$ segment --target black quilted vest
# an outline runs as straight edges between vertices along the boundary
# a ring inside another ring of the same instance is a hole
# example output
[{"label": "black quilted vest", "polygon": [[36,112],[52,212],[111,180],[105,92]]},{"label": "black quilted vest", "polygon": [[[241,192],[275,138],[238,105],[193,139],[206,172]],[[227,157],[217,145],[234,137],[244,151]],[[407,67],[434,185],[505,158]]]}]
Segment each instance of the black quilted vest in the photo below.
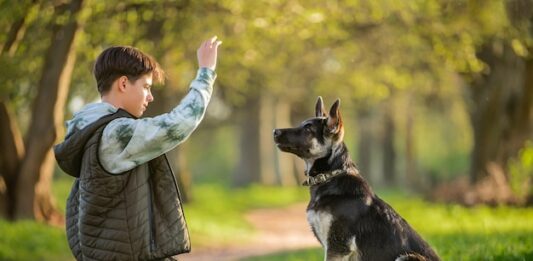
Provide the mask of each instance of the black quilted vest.
[{"label": "black quilted vest", "polygon": [[103,130],[110,121],[122,117],[134,117],[120,108],[116,113],[105,116],[86,127],[68,136],[63,143],[56,145],[54,149],[57,162],[63,171],[76,178],[67,201],[66,218],[66,229],[69,246],[77,260],[156,260],[190,251],[190,241],[176,180],[165,154],[122,174],[111,174],[105,171],[99,160],[98,149]]}]

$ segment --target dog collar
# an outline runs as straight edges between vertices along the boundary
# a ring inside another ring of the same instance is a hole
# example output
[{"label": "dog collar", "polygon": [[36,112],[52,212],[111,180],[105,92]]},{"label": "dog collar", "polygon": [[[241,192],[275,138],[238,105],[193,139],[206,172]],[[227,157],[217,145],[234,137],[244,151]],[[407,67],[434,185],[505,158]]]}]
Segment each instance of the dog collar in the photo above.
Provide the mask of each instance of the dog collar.
[{"label": "dog collar", "polygon": [[313,177],[309,176],[307,178],[302,184],[304,186],[311,186],[321,184],[326,182],[330,180],[331,178],[336,176],[340,174],[346,173],[346,171],[344,170],[336,170],[329,172],[321,173]]}]

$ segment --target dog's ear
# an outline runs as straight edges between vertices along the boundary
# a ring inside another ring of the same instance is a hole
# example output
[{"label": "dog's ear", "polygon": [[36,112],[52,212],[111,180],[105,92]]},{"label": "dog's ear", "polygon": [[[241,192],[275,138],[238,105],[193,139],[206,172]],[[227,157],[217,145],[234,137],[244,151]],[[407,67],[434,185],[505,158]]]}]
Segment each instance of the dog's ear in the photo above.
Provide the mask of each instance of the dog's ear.
[{"label": "dog's ear", "polygon": [[340,106],[340,99],[339,100],[338,98],[332,106],[330,110],[327,122],[327,127],[330,133],[332,134],[336,134],[340,132],[342,130],[343,126],[342,118],[340,112],[339,108]]},{"label": "dog's ear", "polygon": [[321,96],[319,96],[315,106],[315,116],[318,117],[325,117],[327,116],[325,112],[324,106],[323,105],[323,101]]}]

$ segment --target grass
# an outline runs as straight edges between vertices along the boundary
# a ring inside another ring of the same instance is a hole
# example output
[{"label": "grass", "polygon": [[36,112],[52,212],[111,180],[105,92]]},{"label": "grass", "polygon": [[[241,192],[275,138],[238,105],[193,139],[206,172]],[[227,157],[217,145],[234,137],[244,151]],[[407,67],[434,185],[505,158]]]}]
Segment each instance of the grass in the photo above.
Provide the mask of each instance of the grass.
[{"label": "grass", "polygon": [[[502,206],[494,208],[485,206],[467,208],[457,205],[447,205],[430,203],[421,199],[405,196],[394,196],[394,194],[386,194],[382,197],[389,202],[415,229],[421,233],[445,260],[533,260],[533,208],[514,208]],[[424,216],[420,214],[423,209]]]},{"label": "grass", "polygon": [[[216,185],[206,184],[195,186],[193,192],[194,202],[186,204],[184,208],[185,214],[189,228],[193,247],[198,248],[216,245],[221,246],[245,241],[254,235],[254,231],[244,218],[244,213],[255,208],[282,207],[296,202],[300,202],[306,199],[308,192],[299,188],[287,188],[256,186],[240,189],[231,189]],[[11,223],[0,219],[0,260],[73,260],[67,242],[64,229],[28,221]],[[54,181],[52,191],[57,201],[59,210],[64,213],[66,201],[73,179],[63,177]]]},{"label": "grass", "polygon": [[297,261],[303,261],[301,260],[310,261],[322,261],[324,258],[324,254],[322,248],[313,248],[311,249],[306,249],[288,252],[284,252],[263,256],[247,258],[239,261]]},{"label": "grass", "polygon": [[[533,260],[533,208],[485,207],[466,208],[456,205],[435,204],[407,194],[395,191],[386,191],[378,194],[392,206],[435,248],[443,260]],[[245,220],[244,213],[255,208],[281,207],[308,199],[308,190],[301,188],[287,188],[254,186],[244,189],[231,189],[216,185],[203,184],[195,187],[193,192],[194,202],[185,205],[184,208],[191,235],[192,243],[195,248],[233,244],[246,241],[254,235],[254,230]],[[27,221],[12,223],[0,220],[0,260],[72,260],[63,229]],[[323,249],[315,248],[246,259],[247,261],[292,260],[323,260]],[[58,200],[59,208],[64,210],[64,205],[72,180],[62,178],[54,182],[53,191]]]},{"label": "grass", "polygon": [[[412,197],[402,193],[394,192],[380,193],[384,199],[400,213],[436,250],[443,260],[533,260],[533,212],[532,208],[518,208],[502,207],[492,208],[483,206],[468,208],[456,205],[449,205],[430,203],[418,198]],[[293,260],[323,260],[323,252],[321,248],[316,248],[245,259],[246,261]]]},{"label": "grass", "polygon": [[67,244],[66,238],[64,233],[64,229],[60,228],[52,227],[34,222],[28,221],[24,221],[13,223],[8,222],[0,219],[0,230],[2,235],[0,238],[0,260],[4,260],[8,261],[13,260],[71,260],[73,259]]}]

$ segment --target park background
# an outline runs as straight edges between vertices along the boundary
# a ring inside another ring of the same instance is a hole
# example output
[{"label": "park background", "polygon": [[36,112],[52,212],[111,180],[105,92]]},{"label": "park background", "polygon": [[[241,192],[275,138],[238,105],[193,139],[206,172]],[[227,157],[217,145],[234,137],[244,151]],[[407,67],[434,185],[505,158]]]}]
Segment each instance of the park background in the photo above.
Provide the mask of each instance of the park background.
[{"label": "park background", "polygon": [[[197,70],[196,50],[201,41],[216,34],[221,41],[214,94],[203,122],[187,141],[169,153],[186,203],[185,210],[193,242],[193,251],[242,244],[254,237],[254,229],[242,216],[258,208],[280,208],[308,200],[308,189],[297,185],[303,180],[303,163],[294,156],[278,152],[272,140],[272,129],[280,127],[290,127],[313,115],[314,104],[318,96],[323,97],[328,108],[339,97],[346,132],[345,141],[362,174],[381,195],[422,234],[445,260],[533,260],[533,142],[533,0],[378,0],[300,1],[296,0],[108,1],[86,0],[0,0],[0,105],[0,260],[72,260],[63,230],[65,201],[73,180],[58,169],[50,148],[64,138],[64,122],[85,104],[99,100],[91,70],[95,59],[102,50],[112,45],[131,45],[153,55],[167,72],[166,85],[153,87],[155,99],[146,114],[155,115],[171,110],[185,93]],[[259,257],[249,260],[321,260],[323,256],[320,247]]]}]

